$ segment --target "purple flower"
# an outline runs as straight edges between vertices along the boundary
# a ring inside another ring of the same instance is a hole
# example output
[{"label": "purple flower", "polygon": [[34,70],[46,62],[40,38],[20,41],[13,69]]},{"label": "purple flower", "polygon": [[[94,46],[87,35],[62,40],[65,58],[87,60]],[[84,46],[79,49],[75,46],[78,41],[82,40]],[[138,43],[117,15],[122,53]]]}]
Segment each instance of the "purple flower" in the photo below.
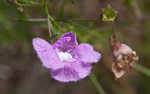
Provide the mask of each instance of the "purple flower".
[{"label": "purple flower", "polygon": [[79,46],[76,39],[76,36],[70,32],[63,35],[63,36],[52,45],[50,44],[46,41],[40,38],[34,38],[33,41],[33,46],[38,56],[42,62],[43,66],[51,70],[50,71],[50,72],[53,78],[61,82],[74,82],[82,79],[86,77],[90,74],[91,70],[91,64],[94,63],[99,62],[97,61],[101,58],[101,54],[95,51],[94,50],[92,46],[86,43],[81,43]]}]

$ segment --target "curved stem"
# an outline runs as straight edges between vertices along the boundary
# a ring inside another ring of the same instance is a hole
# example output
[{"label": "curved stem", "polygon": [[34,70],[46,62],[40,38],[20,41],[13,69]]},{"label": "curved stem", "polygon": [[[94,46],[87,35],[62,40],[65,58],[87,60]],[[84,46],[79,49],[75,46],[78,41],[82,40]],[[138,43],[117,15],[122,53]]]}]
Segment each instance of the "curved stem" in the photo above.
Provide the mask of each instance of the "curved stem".
[{"label": "curved stem", "polygon": [[62,0],[62,3],[60,8],[59,17],[61,20],[64,16],[64,12],[65,0]]},{"label": "curved stem", "polygon": [[90,76],[89,76],[92,82],[95,86],[97,90],[99,93],[100,94],[106,94],[102,87],[96,78],[95,74],[93,73],[92,72]]},{"label": "curved stem", "polygon": [[150,76],[150,70],[144,67],[139,64],[135,63],[133,63],[132,67],[136,70],[148,76]]},{"label": "curved stem", "polygon": [[41,4],[37,2],[33,2],[33,1],[26,3],[28,2],[24,2],[24,4],[21,3],[16,0],[14,0],[14,2],[16,5],[21,7],[26,6],[39,5]]},{"label": "curved stem", "polygon": [[51,44],[53,42],[52,39],[52,34],[51,30],[53,30],[53,26],[51,22],[51,19],[53,21],[52,17],[50,16],[48,11],[47,2],[46,0],[42,0],[44,1],[42,2],[45,13],[47,17],[48,25],[49,36],[50,38]]}]

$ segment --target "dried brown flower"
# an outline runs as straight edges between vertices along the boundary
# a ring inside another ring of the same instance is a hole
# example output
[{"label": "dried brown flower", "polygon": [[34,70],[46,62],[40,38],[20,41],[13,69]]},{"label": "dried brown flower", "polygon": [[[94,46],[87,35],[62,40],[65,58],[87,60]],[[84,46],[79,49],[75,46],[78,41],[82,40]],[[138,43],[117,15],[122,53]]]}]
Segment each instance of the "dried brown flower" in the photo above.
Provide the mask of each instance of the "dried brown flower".
[{"label": "dried brown flower", "polygon": [[110,39],[110,42],[112,50],[114,61],[113,59],[112,67],[112,71],[114,74],[116,78],[120,78],[121,77],[126,73],[128,69],[132,67],[132,63],[136,62],[137,60],[138,62],[138,55],[137,57],[136,52],[131,49],[128,45],[120,43],[120,42],[117,38],[115,34],[116,33],[113,33]]}]

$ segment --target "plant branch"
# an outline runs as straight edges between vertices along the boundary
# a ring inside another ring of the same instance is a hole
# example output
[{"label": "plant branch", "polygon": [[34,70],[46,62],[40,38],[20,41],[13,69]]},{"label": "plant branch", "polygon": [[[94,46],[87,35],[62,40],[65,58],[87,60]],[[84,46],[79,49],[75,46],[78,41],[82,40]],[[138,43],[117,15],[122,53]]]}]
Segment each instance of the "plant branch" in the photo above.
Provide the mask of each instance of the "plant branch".
[{"label": "plant branch", "polygon": [[139,20],[144,19],[142,18],[143,16],[139,7],[138,1],[137,0],[133,0],[133,5],[136,18]]},{"label": "plant branch", "polygon": [[[51,43],[52,43],[52,35],[51,31],[53,28],[51,21],[54,21],[50,15],[49,14],[47,5],[47,1],[46,0],[42,0],[44,1],[42,2],[45,13],[47,17],[48,18],[43,20],[48,21],[48,27],[49,35]],[[42,20],[44,19],[39,19]]]},{"label": "plant branch", "polygon": [[139,64],[135,63],[133,63],[132,67],[136,70],[148,76],[150,76],[150,70],[144,67]]},{"label": "plant branch", "polygon": [[[80,18],[68,19],[60,19],[56,18],[55,21],[69,22],[73,21],[80,22],[98,22],[100,20],[98,19],[91,19],[85,18],[87,19],[83,18],[85,19]],[[23,19],[19,19],[17,20],[22,21],[35,22],[47,22],[48,21],[47,18],[30,18],[26,19],[25,20]]]},{"label": "plant branch", "polygon": [[59,18],[63,18],[64,16],[64,12],[65,0],[62,0],[62,4],[61,5],[59,14]]},{"label": "plant branch", "polygon": [[30,2],[26,3],[26,2],[23,4],[19,2],[16,0],[14,0],[14,3],[17,5],[22,7],[25,6],[38,5],[40,5],[40,3],[36,2],[32,2],[34,1]]},{"label": "plant branch", "polygon": [[92,82],[95,86],[97,90],[99,93],[100,94],[106,94],[102,87],[96,78],[95,74],[93,73],[92,72],[90,76],[89,76]]}]

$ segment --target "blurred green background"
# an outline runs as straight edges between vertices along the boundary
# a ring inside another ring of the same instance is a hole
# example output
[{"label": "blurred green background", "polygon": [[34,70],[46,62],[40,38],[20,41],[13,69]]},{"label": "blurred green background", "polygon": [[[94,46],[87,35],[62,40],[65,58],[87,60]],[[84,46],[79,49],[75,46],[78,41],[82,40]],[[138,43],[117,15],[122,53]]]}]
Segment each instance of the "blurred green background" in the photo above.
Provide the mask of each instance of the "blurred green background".
[{"label": "blurred green background", "polygon": [[[120,79],[116,80],[111,70],[112,58],[111,53],[111,49],[109,45],[109,38],[111,34],[112,29],[112,25],[108,22],[102,22],[101,18],[102,10],[110,4],[112,8],[117,11],[117,15],[116,20],[114,23],[115,28],[114,28],[117,33],[117,35],[122,42],[127,44],[131,46],[137,53],[140,58],[139,63],[144,66],[150,69],[150,10],[150,0],[71,0],[47,0],[48,4],[49,12],[54,19],[56,19],[56,23],[62,28],[60,28],[54,32],[59,34],[57,37],[61,35],[62,33],[71,31],[77,34],[77,38],[79,42],[87,42],[94,45],[95,49],[102,53],[103,58],[101,60],[98,64],[93,65],[93,70],[95,73],[99,82],[100,82],[104,89],[107,94],[150,94],[150,78],[147,76],[135,71],[134,69],[131,69],[125,76]],[[98,94],[93,84],[88,77],[76,83],[60,83],[52,79],[50,75],[48,70],[41,66],[41,62],[36,56],[36,54],[32,47],[32,38],[36,37],[40,37],[45,39],[49,41],[48,27],[46,21],[43,21],[46,17],[44,10],[42,6],[41,0],[17,0],[17,3],[13,2],[15,0],[0,0],[0,94]],[[56,36],[52,36],[54,37],[54,41]],[[42,17],[42,21],[40,20]]]}]

